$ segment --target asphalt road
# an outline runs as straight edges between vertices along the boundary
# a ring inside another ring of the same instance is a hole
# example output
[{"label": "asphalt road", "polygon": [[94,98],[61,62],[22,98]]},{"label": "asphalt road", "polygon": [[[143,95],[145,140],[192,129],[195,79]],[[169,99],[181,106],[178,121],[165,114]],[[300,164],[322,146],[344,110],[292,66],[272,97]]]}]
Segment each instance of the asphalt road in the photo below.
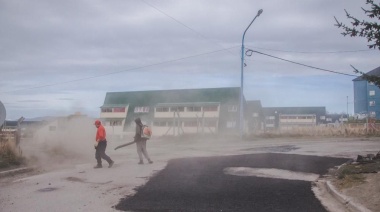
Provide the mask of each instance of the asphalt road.
[{"label": "asphalt road", "polygon": [[130,211],[232,211],[279,211],[283,212],[306,211],[310,212],[317,211],[326,211],[314,194],[311,189],[311,182],[300,180],[291,180],[246,176],[240,176],[228,175],[223,172],[224,168],[231,167],[272,168],[323,175],[327,173],[328,169],[346,162],[348,158],[338,158],[284,154],[266,153],[264,154],[253,154],[230,156],[205,157],[170,160],[165,169],[155,175],[144,185],[136,189],[137,193],[132,196],[124,198],[114,207],[119,210]]}]

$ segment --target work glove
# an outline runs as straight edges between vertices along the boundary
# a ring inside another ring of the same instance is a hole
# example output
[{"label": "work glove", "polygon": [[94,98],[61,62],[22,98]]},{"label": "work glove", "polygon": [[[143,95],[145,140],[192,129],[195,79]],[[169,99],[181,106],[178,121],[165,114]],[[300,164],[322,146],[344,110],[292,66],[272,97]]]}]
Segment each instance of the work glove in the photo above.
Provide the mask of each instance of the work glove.
[{"label": "work glove", "polygon": [[98,142],[95,142],[94,145],[95,150],[96,149],[98,145]]}]

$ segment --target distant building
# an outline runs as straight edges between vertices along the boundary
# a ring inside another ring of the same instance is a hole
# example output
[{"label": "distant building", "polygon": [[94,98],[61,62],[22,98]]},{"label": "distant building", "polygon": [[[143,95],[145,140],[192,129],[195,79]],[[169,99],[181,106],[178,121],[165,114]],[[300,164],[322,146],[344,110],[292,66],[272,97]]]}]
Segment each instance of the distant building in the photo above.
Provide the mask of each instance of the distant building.
[{"label": "distant building", "polygon": [[[380,90],[377,86],[372,83],[370,83],[365,80],[364,80],[361,76],[354,79],[353,78],[354,92],[354,113],[357,114],[366,114],[370,117],[378,119],[380,119]],[[371,75],[378,76],[380,77],[380,67],[377,68],[365,74]]]},{"label": "distant building", "polygon": [[69,140],[75,139],[78,143],[86,143],[90,142],[94,140],[94,135],[96,131],[94,124],[95,119],[79,114],[75,114],[64,117],[52,117],[46,121],[42,121],[37,125],[33,125],[27,126],[28,131],[33,131],[32,138],[33,136],[33,140],[39,143],[60,143],[64,144]]},{"label": "distant building", "polygon": [[246,104],[245,116],[247,123],[247,129],[248,133],[256,133],[263,130],[264,128],[264,117],[261,101],[257,100],[252,100],[254,101],[247,101]]},{"label": "distant building", "polygon": [[326,125],[333,126],[340,126],[343,122],[347,122],[348,120],[348,115],[346,114],[328,114],[326,115],[326,119],[325,121]]},{"label": "distant building", "polygon": [[325,123],[326,111],[325,107],[263,107],[264,120],[264,124],[265,130],[284,129],[291,129],[297,127],[305,127],[316,126]]},{"label": "distant building", "polygon": [[136,117],[140,117],[144,123],[151,126],[155,136],[189,134],[207,134],[236,132],[239,128],[239,109],[240,87],[228,87],[226,88],[183,89],[171,90],[137,91],[119,92],[107,92],[104,103],[101,107],[100,117],[107,131],[116,136],[125,136],[129,133],[133,133],[135,125],[134,120]]}]

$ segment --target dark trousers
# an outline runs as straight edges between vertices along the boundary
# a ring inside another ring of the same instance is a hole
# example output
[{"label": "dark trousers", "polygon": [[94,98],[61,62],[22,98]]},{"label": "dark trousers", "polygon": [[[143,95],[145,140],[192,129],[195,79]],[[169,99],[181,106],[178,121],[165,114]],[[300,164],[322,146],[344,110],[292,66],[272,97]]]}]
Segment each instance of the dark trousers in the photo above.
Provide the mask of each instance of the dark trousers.
[{"label": "dark trousers", "polygon": [[107,146],[107,141],[102,141],[100,142],[99,142],[97,147],[96,148],[95,159],[96,157],[97,163],[97,164],[101,165],[102,163],[101,159],[103,159],[107,161],[109,163],[113,162],[112,161],[110,157],[106,155],[105,151]]}]

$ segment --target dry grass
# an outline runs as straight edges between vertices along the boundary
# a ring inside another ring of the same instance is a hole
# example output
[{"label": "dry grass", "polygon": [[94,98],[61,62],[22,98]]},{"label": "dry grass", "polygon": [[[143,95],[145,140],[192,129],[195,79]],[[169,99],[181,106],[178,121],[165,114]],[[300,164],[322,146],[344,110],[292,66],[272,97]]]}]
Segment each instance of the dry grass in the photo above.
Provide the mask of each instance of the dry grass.
[{"label": "dry grass", "polygon": [[365,173],[377,173],[380,169],[380,161],[376,160],[369,163],[366,163],[346,164],[340,167],[335,173],[336,180],[335,185],[336,183],[337,187],[341,189],[350,188],[363,183],[366,181]]},{"label": "dry grass", "polygon": [[20,165],[23,163],[23,159],[17,149],[13,142],[5,141],[7,142],[1,142],[0,140],[0,168],[6,168],[12,166],[16,166]]},{"label": "dry grass", "polygon": [[366,178],[365,177],[363,174],[353,174],[351,175],[347,175],[343,178],[336,181],[336,186],[340,189],[342,189],[351,188],[360,184],[364,183]]},{"label": "dry grass", "polygon": [[376,129],[372,128],[366,128],[366,124],[362,123],[347,123],[342,125],[332,126],[314,126],[296,127],[292,127],[284,128],[286,127],[281,127],[277,129],[265,130],[265,132],[258,132],[250,134],[247,138],[272,138],[287,137],[291,138],[314,137],[375,137],[380,136],[380,126],[376,125]]}]

